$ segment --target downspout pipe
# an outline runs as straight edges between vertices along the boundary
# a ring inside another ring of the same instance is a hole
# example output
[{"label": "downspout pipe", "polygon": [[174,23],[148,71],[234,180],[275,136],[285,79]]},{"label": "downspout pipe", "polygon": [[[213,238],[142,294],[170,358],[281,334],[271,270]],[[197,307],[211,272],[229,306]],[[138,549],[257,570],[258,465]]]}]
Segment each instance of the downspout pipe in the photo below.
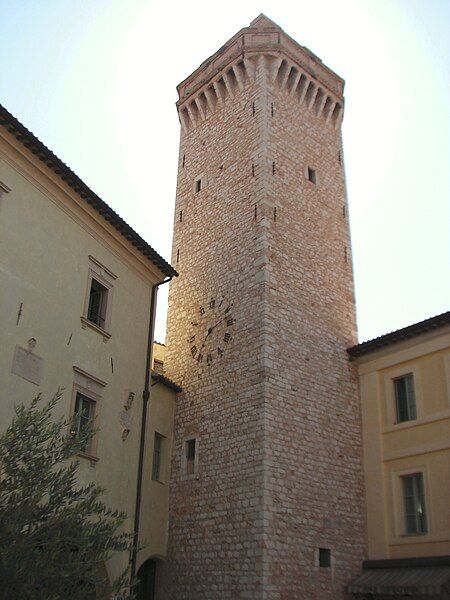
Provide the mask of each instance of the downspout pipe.
[{"label": "downspout pipe", "polygon": [[136,574],[136,567],[139,537],[140,515],[142,492],[143,469],[148,405],[150,397],[150,387],[151,369],[153,354],[153,344],[154,336],[157,293],[159,286],[168,283],[172,280],[173,276],[169,277],[157,283],[152,286],[148,335],[146,365],[144,389],[142,395],[143,400],[142,409],[141,426],[139,456],[137,478],[137,486],[135,507],[134,520],[133,543],[131,557],[131,579],[133,580]]}]

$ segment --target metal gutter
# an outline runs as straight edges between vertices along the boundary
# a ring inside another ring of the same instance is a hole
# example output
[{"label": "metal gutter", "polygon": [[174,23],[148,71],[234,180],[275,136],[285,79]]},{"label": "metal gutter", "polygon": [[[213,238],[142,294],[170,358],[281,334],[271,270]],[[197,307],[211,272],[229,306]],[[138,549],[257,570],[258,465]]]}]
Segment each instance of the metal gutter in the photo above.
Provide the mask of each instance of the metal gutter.
[{"label": "metal gutter", "polygon": [[152,286],[150,309],[146,364],[144,388],[142,395],[143,402],[142,409],[140,441],[137,478],[137,484],[135,508],[134,519],[133,544],[130,561],[131,569],[131,578],[135,578],[139,538],[140,515],[142,491],[143,468],[147,419],[148,405],[150,398],[150,386],[151,368],[153,352],[153,344],[157,295],[158,287],[163,284],[168,283],[172,280],[171,276],[162,281],[157,283]]}]

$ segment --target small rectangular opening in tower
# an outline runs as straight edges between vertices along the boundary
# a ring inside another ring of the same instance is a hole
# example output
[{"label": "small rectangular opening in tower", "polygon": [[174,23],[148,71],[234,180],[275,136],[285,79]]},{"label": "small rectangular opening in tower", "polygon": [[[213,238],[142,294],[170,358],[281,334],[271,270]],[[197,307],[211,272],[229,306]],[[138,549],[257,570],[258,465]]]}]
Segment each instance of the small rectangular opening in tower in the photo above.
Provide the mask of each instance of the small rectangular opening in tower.
[{"label": "small rectangular opening in tower", "polygon": [[185,442],[186,462],[186,474],[193,474],[195,470],[196,443],[196,439],[190,439]]},{"label": "small rectangular opening in tower", "polygon": [[308,179],[311,183],[316,184],[316,172],[314,168],[308,167]]},{"label": "small rectangular opening in tower", "polygon": [[195,181],[195,193],[197,193],[201,191],[202,186],[202,182],[201,178],[200,178]]},{"label": "small rectangular opening in tower", "polygon": [[330,568],[331,566],[331,550],[326,548],[319,548],[319,566],[325,568]]}]

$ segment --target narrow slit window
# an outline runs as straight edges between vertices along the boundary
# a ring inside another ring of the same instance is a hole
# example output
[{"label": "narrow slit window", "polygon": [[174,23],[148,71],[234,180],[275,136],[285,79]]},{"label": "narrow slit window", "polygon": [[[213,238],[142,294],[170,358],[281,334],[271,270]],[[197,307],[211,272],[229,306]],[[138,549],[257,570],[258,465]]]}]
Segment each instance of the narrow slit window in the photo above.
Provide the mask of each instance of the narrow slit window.
[{"label": "narrow slit window", "polygon": [[200,192],[202,188],[202,182],[201,178],[200,178],[195,181],[195,187],[194,185],[195,193],[196,193]]},{"label": "narrow slit window", "polygon": [[186,474],[194,474],[195,470],[196,446],[196,439],[190,439],[185,442],[186,462]]},{"label": "narrow slit window", "polygon": [[316,175],[316,170],[310,167],[309,166],[307,171],[308,177],[308,179],[311,183],[316,184],[317,180]]},{"label": "narrow slit window", "polygon": [[323,568],[330,568],[331,566],[331,550],[326,548],[319,548],[319,566]]}]

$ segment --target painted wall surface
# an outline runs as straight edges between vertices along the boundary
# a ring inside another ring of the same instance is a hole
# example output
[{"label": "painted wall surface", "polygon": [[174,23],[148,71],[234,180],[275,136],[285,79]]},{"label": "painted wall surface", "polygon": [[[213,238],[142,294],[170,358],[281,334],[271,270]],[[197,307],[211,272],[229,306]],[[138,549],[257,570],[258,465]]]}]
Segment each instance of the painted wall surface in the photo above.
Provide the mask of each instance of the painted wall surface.
[{"label": "painted wall surface", "polygon": [[[132,530],[134,514],[142,396],[144,384],[151,285],[165,277],[153,264],[140,254],[102,218],[6,131],[0,127],[0,181],[11,190],[0,197],[0,327],[2,338],[2,351],[0,357],[0,378],[3,399],[0,403],[0,425],[3,430],[12,419],[14,403],[27,403],[40,392],[46,401],[60,388],[64,388],[63,398],[55,409],[55,417],[70,417],[74,409],[74,385],[77,381],[96,394],[96,424],[99,429],[96,446],[89,455],[80,457],[80,483],[94,481],[107,490],[104,499],[109,506],[127,513],[126,529]],[[102,274],[112,282],[113,288],[108,335],[84,321],[89,270],[93,263],[90,256],[102,266]],[[32,374],[33,383],[14,373],[14,356],[17,346],[31,352],[42,369],[40,378]],[[160,416],[165,412],[159,405],[168,394],[156,385],[148,421],[162,419],[165,431],[169,430],[169,419]],[[163,534],[153,535],[149,521],[143,537],[155,539],[150,551],[161,554],[166,550]],[[107,568],[113,577],[126,566],[129,556],[117,556]],[[162,526],[159,512],[153,521],[158,521],[158,533]],[[148,556],[145,550],[140,559]]]},{"label": "painted wall surface", "polygon": [[[141,517],[142,531],[141,542],[143,549],[138,556],[138,565],[150,557],[159,560],[164,560],[166,554],[168,529],[169,493],[170,471],[173,434],[173,419],[175,399],[175,392],[163,384],[153,381],[150,399],[149,414],[144,468],[143,491],[143,499]],[[154,449],[155,433],[162,435],[159,478],[156,480],[152,478],[152,470]]]},{"label": "painted wall surface", "polygon": [[[413,339],[392,345],[358,359],[360,381],[363,424],[364,456],[368,530],[369,558],[374,559],[450,555],[450,327],[441,327],[435,331],[417,336]],[[412,473],[423,473],[427,532],[423,534],[406,534],[404,502],[401,477]],[[417,408],[417,419],[397,423],[393,379],[412,372]]]}]

